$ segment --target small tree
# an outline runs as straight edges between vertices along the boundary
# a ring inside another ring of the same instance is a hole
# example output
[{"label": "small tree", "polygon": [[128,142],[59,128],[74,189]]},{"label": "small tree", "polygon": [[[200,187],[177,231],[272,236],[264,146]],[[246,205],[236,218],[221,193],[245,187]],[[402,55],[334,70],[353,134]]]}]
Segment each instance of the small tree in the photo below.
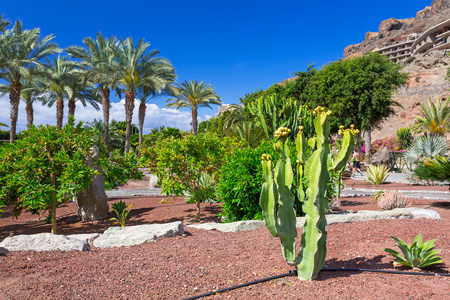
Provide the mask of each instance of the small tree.
[{"label": "small tree", "polygon": [[168,195],[188,195],[188,202],[197,204],[197,219],[200,219],[200,205],[203,201],[210,200],[212,194],[210,182],[206,183],[205,174],[211,175],[217,172],[221,166],[227,155],[235,145],[229,138],[222,138],[213,134],[207,134],[193,135],[189,134],[181,139],[176,139],[170,138],[157,141],[156,146],[141,150],[141,164],[146,165],[150,168],[150,172],[156,175],[164,193]]},{"label": "small tree", "polygon": [[52,223],[51,233],[57,234],[56,209],[58,205],[65,202],[81,191],[86,190],[92,180],[92,176],[99,173],[88,166],[86,161],[93,143],[89,132],[83,129],[82,124],[77,125],[68,124],[59,130],[54,126],[41,126],[37,128],[33,126],[26,132],[26,136],[12,144],[3,145],[0,149],[0,205],[4,206],[8,200],[14,202],[14,216],[19,216],[23,209],[30,209],[40,211],[49,210]]},{"label": "small tree", "polygon": [[[378,53],[371,52],[363,56],[346,59],[342,59],[327,65],[321,70],[317,72],[311,80],[311,98],[314,102],[310,107],[324,106],[334,112],[330,119],[330,130],[335,132],[340,125],[348,126],[352,124],[365,131],[366,150],[370,148],[371,142],[371,130],[376,127],[385,119],[395,114],[394,106],[402,107],[399,103],[393,100],[393,94],[398,88],[407,82],[408,75],[400,72],[401,66],[390,61],[384,56]],[[370,164],[370,156],[366,155],[366,162]]]}]

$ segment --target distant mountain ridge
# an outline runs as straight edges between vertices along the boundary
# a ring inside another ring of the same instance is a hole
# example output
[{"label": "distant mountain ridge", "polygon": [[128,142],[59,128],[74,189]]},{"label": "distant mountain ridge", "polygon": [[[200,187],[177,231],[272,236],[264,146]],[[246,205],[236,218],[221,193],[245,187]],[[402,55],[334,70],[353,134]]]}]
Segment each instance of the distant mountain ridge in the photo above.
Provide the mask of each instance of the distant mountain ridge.
[{"label": "distant mountain ridge", "polygon": [[421,33],[432,26],[440,23],[450,18],[450,0],[435,0],[428,6],[416,13],[416,17],[405,19],[398,19],[392,18],[382,21],[379,26],[378,32],[367,32],[364,39],[361,43],[347,46],[344,50],[344,58],[361,55],[365,53],[397,43],[406,41],[409,34],[417,33]]},{"label": "distant mountain ridge", "polygon": [[[427,100],[430,98],[434,101],[440,99],[450,97],[449,82],[446,77],[447,70],[450,66],[450,57],[446,55],[447,50],[429,52],[425,55],[417,55],[407,58],[400,62],[404,67],[402,71],[409,73],[409,79],[406,85],[395,94],[394,100],[400,103],[405,109],[395,107],[396,115],[385,120],[380,126],[380,128],[372,131],[372,140],[384,138],[396,138],[396,132],[399,128],[406,127],[415,122],[414,116],[420,114],[421,103],[426,105]],[[430,28],[443,22],[450,19],[450,0],[435,0],[428,6],[417,13],[415,18],[403,19],[398,19],[392,18],[381,22],[379,28],[378,32],[367,32],[363,41],[359,44],[347,46],[344,51],[344,57],[347,58],[355,56],[360,56],[366,53],[389,46],[407,41],[408,36],[414,33],[421,34]]]}]

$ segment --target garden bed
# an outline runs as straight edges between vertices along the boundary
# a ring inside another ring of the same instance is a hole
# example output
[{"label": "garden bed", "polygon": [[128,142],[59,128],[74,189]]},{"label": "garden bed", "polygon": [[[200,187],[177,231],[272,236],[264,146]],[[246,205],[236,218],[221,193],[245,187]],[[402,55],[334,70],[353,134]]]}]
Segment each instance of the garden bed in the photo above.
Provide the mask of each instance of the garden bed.
[{"label": "garden bed", "polygon": [[[278,239],[271,236],[266,228],[243,232],[229,233],[188,228],[185,235],[172,238],[162,238],[153,243],[121,248],[95,249],[89,252],[12,252],[0,258],[0,294],[6,299],[48,298],[52,299],[85,298],[107,299],[111,298],[130,299],[181,299],[267,277],[289,272],[292,268],[283,260]],[[328,267],[362,268],[384,270],[393,270],[393,258],[383,251],[383,247],[396,248],[394,240],[390,236],[396,236],[410,243],[419,232],[425,240],[438,238],[436,244],[446,265],[430,267],[430,272],[450,273],[450,209],[449,202],[436,200],[411,199],[413,206],[434,209],[442,215],[442,220],[417,219],[382,220],[328,225],[328,249],[326,263]],[[414,276],[373,273],[341,272],[321,272],[316,280],[309,282],[301,281],[295,277],[287,277],[212,296],[205,299],[296,299],[307,298],[330,299],[394,299],[447,299],[450,292],[450,277],[436,276]],[[182,198],[175,200],[172,205],[160,203],[161,197],[152,196],[109,199],[110,204],[120,199],[134,204],[127,225],[170,222],[180,220],[187,224],[195,223],[195,204],[185,204]],[[59,210],[60,223],[58,229],[61,234],[95,232],[101,232],[113,224],[109,220],[85,223],[72,220],[77,208],[73,202]],[[16,222],[10,218],[0,219],[0,240],[12,231],[16,234],[26,234],[50,231],[50,226],[36,221],[36,217],[25,213]],[[353,210],[380,209],[367,197],[341,197],[341,210]],[[202,205],[202,222],[217,221],[216,214],[220,209],[220,204]],[[408,189],[406,185],[397,189]]]}]

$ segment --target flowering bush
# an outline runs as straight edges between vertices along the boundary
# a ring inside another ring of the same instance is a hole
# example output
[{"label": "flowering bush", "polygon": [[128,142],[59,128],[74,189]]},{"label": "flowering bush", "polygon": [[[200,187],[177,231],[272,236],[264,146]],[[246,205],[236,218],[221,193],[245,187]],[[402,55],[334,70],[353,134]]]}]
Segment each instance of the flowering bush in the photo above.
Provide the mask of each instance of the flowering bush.
[{"label": "flowering bush", "polygon": [[390,151],[398,151],[402,152],[403,150],[399,142],[398,142],[394,139],[382,138],[384,139],[379,139],[374,141],[371,145],[371,153],[373,154],[379,150],[382,146],[386,146]]}]

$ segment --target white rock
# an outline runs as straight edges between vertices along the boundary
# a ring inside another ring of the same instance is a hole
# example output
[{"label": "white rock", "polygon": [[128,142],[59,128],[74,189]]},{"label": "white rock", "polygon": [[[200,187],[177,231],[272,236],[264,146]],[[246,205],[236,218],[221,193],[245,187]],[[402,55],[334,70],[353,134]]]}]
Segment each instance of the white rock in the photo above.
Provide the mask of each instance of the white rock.
[{"label": "white rock", "polygon": [[183,223],[178,221],[170,223],[162,224],[141,225],[122,227],[109,227],[104,233],[94,240],[93,246],[100,248],[127,246],[141,244],[147,242],[153,242],[160,237],[169,237],[177,235],[182,235],[184,231]]},{"label": "white rock", "polygon": [[101,235],[97,233],[92,233],[90,234],[77,234],[67,235],[67,237],[84,241],[90,245],[93,245],[93,241]]},{"label": "white rock", "polygon": [[433,210],[429,209],[414,209],[416,210],[412,210],[411,212],[415,219],[416,218],[424,218],[439,219],[441,218],[439,213]]},{"label": "white rock", "polygon": [[224,232],[232,232],[252,230],[257,229],[264,226],[265,225],[264,221],[260,220],[250,220],[248,221],[240,221],[229,223],[207,223],[191,225],[187,225],[186,227],[190,227],[198,229],[211,230],[216,230]]},{"label": "white rock", "polygon": [[149,186],[147,187],[151,188],[155,188],[157,184],[158,179],[157,176],[153,175],[150,175],[149,178]]},{"label": "white rock", "polygon": [[26,235],[19,235],[5,238],[0,244],[0,247],[3,247],[10,251],[18,251],[22,250],[27,251],[29,250],[40,251],[59,250],[64,251],[72,250],[87,251],[91,249],[88,242],[77,239],[73,239],[63,235],[57,235],[49,233],[40,233],[42,234]]}]

